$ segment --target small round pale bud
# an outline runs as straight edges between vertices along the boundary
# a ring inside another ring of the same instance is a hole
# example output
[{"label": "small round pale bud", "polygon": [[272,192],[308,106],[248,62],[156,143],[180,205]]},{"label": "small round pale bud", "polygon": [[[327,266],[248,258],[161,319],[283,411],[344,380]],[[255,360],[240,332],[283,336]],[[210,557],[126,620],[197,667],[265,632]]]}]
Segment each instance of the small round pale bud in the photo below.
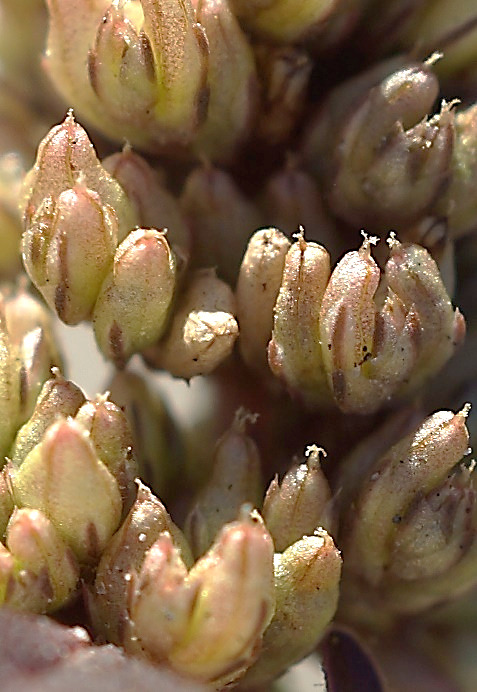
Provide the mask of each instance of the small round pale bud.
[{"label": "small round pale bud", "polygon": [[93,311],[93,327],[98,344],[103,354],[114,361],[118,367],[123,367],[132,354],[149,346],[161,337],[165,329],[174,293],[176,280],[176,264],[174,256],[170,249],[164,233],[151,229],[139,229],[131,232],[118,248],[114,257],[114,263],[101,288]]}]

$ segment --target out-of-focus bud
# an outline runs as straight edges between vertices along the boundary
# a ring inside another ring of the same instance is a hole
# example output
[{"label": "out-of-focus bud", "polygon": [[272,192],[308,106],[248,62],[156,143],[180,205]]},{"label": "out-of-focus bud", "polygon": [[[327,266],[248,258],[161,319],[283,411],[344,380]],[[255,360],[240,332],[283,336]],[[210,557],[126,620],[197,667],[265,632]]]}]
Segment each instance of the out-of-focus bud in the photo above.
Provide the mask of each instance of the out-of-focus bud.
[{"label": "out-of-focus bud", "polygon": [[[333,25],[335,21],[334,15],[346,14],[350,12],[349,22],[353,19],[355,2],[345,3],[349,6],[344,9],[340,0],[306,0],[300,5],[299,12],[293,0],[272,0],[268,2],[261,0],[233,0],[232,4],[235,11],[248,29],[262,38],[282,43],[292,43],[302,41],[326,33],[329,21]],[[340,18],[339,24],[346,26],[348,22],[344,18]],[[340,35],[341,31],[334,29]]]},{"label": "out-of-focus bud", "polygon": [[10,476],[15,504],[20,507],[38,508],[47,515],[66,543],[70,546],[80,562],[89,563],[97,561],[120,521],[122,504],[118,483],[98,456],[88,433],[82,426],[72,419],[63,419],[52,424],[45,433],[41,441],[26,457],[18,469],[11,467]]},{"label": "out-of-focus bud", "polygon": [[[441,411],[431,416],[415,431],[398,443],[372,465],[357,491],[348,516],[348,524],[342,538],[347,578],[352,587],[361,584],[363,597],[383,603],[388,610],[417,610],[450,595],[453,588],[446,592],[440,590],[441,577],[445,583],[452,561],[452,570],[460,568],[459,561],[462,556],[464,566],[471,545],[470,553],[475,561],[475,529],[474,492],[469,485],[469,474],[465,470],[452,473],[454,467],[468,451],[468,434],[465,423],[469,408],[468,404],[457,414],[447,411]],[[434,576],[438,579],[435,591],[431,586]],[[471,507],[471,514],[466,518],[466,507]]]},{"label": "out-of-focus bud", "polygon": [[54,84],[68,102],[75,104],[79,111],[108,136],[126,140],[143,148],[159,150],[171,143],[187,144],[203,119],[207,106],[206,72],[209,52],[205,32],[196,21],[190,0],[142,0],[132,3],[122,3],[99,0],[90,3],[83,0],[48,0],[50,19],[46,66]]},{"label": "out-of-focus bud", "polygon": [[230,175],[224,171],[207,164],[193,170],[187,179],[181,197],[181,207],[189,223],[192,234],[192,265],[198,267],[217,267],[218,275],[234,286],[242,257],[250,234],[260,226],[261,216],[257,208],[243,195]]},{"label": "out-of-focus bud", "polygon": [[0,472],[0,537],[4,537],[7,524],[14,509],[14,505],[10,490],[8,486],[6,471],[6,466]]},{"label": "out-of-focus bud", "polygon": [[108,400],[108,395],[98,395],[95,400],[85,402],[77,412],[75,419],[89,434],[99,458],[105,465],[117,481],[123,504],[123,516],[128,512],[134,500],[136,489],[134,481],[137,475],[137,464],[133,450],[133,437],[126,417],[122,410],[114,403]]},{"label": "out-of-focus bud", "polygon": [[73,187],[60,193],[55,202],[51,197],[44,198],[23,235],[22,244],[24,265],[32,280],[47,302],[64,323],[73,325],[90,318],[101,285],[112,263],[117,243],[117,222],[115,213],[108,205],[103,206],[98,194],[76,182]]},{"label": "out-of-focus bud", "polygon": [[7,453],[15,435],[20,409],[20,378],[16,360],[16,355],[14,346],[8,332],[5,311],[4,298],[0,293],[0,464],[3,465],[3,458]]},{"label": "out-of-focus bud", "polygon": [[273,615],[275,603],[273,576],[273,543],[258,514],[244,509],[238,521],[226,525],[207,554],[196,563],[188,575],[167,535],[163,535],[148,553],[134,588],[131,592],[130,611],[140,643],[147,654],[160,659],[166,658],[171,667],[196,679],[209,682],[219,688],[237,679],[257,657],[262,636]]},{"label": "out-of-focus bud", "polygon": [[167,370],[174,376],[189,379],[195,376],[210,374],[231,352],[238,334],[238,326],[234,315],[236,311],[234,294],[228,285],[216,277],[214,269],[199,270],[191,276],[190,282],[178,299],[170,327],[164,339],[143,353],[145,360],[150,366]]},{"label": "out-of-focus bud", "polygon": [[230,9],[229,0],[192,0],[197,20],[205,30],[210,50],[207,78],[209,97],[207,116],[197,133],[193,148],[199,155],[209,157],[213,160],[227,160],[235,153],[250,128],[257,106],[258,85],[254,58],[252,50],[236,19]]},{"label": "out-of-focus bud", "polygon": [[310,445],[306,451],[306,462],[292,466],[279,484],[278,475],[273,479],[268,488],[263,505],[263,516],[267,527],[273,539],[276,551],[281,552],[303,536],[311,536],[316,529],[321,527],[332,533],[334,529],[335,521],[332,510],[331,491],[325,475],[321,469],[319,457],[320,453],[327,454],[315,445]]},{"label": "out-of-focus bud", "polygon": [[339,237],[333,223],[324,208],[322,201],[322,194],[315,180],[307,173],[299,168],[296,162],[290,157],[285,167],[273,175],[267,182],[263,191],[260,202],[267,219],[273,225],[290,235],[297,232],[298,227],[304,227],[307,238],[324,245],[332,257],[336,257],[342,253],[342,246],[339,242]]},{"label": "out-of-focus bud", "polygon": [[275,47],[265,44],[258,44],[254,49],[258,73],[261,84],[261,104],[258,122],[256,126],[259,136],[271,145],[276,145],[286,141],[293,132],[303,112],[306,101],[306,94],[312,67],[312,62],[309,56],[305,51],[293,46]]},{"label": "out-of-focus bud", "polygon": [[455,115],[455,139],[451,164],[452,176],[450,184],[444,196],[437,206],[437,210],[447,218],[450,233],[453,238],[458,238],[477,229],[477,205],[474,193],[477,177],[477,104]]},{"label": "out-of-focus bud", "polygon": [[66,417],[75,415],[85,400],[83,392],[72,382],[64,378],[55,367],[52,371],[53,377],[45,382],[41,390],[30,418],[18,432],[11,450],[10,455],[14,467],[19,467],[27,455],[41,440],[48,427],[60,416]]},{"label": "out-of-focus bud", "polygon": [[240,684],[240,689],[249,689],[270,684],[289,667],[303,658],[311,652],[323,636],[335,613],[338,601],[342,559],[330,536],[325,531],[321,530],[314,535],[302,537],[282,553],[275,554],[274,566],[275,578],[276,607],[274,617],[265,633],[259,659],[246,674]]},{"label": "out-of-focus bud", "polygon": [[0,602],[16,609],[37,612],[51,612],[68,603],[76,593],[79,576],[79,567],[73,554],[45,514],[35,509],[16,509],[9,522],[6,534],[6,544],[8,551],[0,544]]},{"label": "out-of-focus bud", "polygon": [[270,367],[273,373],[283,379],[289,387],[301,391],[308,400],[308,393],[315,400],[327,399],[326,375],[324,370],[319,331],[319,320],[322,299],[330,276],[330,260],[328,252],[321,246],[315,243],[307,243],[301,233],[296,241],[290,248],[286,256],[280,289],[274,310],[274,322],[272,338],[268,346],[268,358]]},{"label": "out-of-focus bud", "polygon": [[176,280],[176,265],[175,258],[169,246],[164,233],[151,229],[138,229],[131,232],[115,252],[113,267],[102,285],[93,311],[93,327],[98,344],[103,354],[114,361],[118,367],[123,367],[132,354],[149,346],[161,337],[165,329],[174,293]]},{"label": "out-of-focus bud", "polygon": [[[45,199],[51,199],[55,204],[61,193],[74,187],[76,182],[98,194],[101,206],[111,208],[110,214],[116,214],[118,226],[118,241],[122,241],[131,228],[137,224],[136,214],[120,185],[101,165],[86,132],[75,120],[70,110],[63,122],[51,129],[39,145],[36,161],[34,166],[24,179],[22,207],[25,227],[29,229],[31,223]],[[72,3],[66,1],[65,6]],[[70,17],[69,21],[75,26]]]},{"label": "out-of-focus bud", "polygon": [[103,553],[97,569],[95,583],[88,600],[89,609],[97,632],[104,636],[107,641],[122,645],[130,638],[130,647],[134,646],[131,631],[131,624],[127,606],[128,595],[133,574],[139,571],[146,553],[163,532],[167,531],[181,551],[182,558],[187,565],[191,564],[192,560],[188,546],[180,531],[173,523],[163,504],[151,492],[148,488],[138,481],[138,489],[136,498],[127,517],[109,543]]},{"label": "out-of-focus bud", "polygon": [[161,175],[148,164],[146,160],[134,152],[127,144],[120,153],[115,153],[103,160],[103,166],[120,184],[134,208],[136,213],[138,226],[146,228],[150,227],[167,229],[167,237],[169,243],[179,259],[189,260],[191,249],[190,231],[181,212],[178,202],[171,193],[167,190]]},{"label": "out-of-focus bud", "polygon": [[[451,104],[443,103],[440,113],[426,119],[438,94],[439,85],[428,63],[424,63],[403,68],[393,73],[355,102],[355,107],[341,129],[332,152],[331,174],[323,176],[323,184],[327,191],[328,202],[336,215],[354,225],[358,224],[372,230],[384,228],[404,228],[426,213],[445,188],[450,178],[454,131],[454,116]],[[324,127],[321,141],[313,156],[324,156],[333,135]],[[337,124],[329,122],[334,132]]]},{"label": "out-of-focus bud", "polygon": [[282,232],[275,228],[268,228],[254,232],[250,240],[241,265],[236,289],[237,309],[237,316],[240,327],[239,347],[243,358],[249,367],[259,370],[267,365],[267,345],[272,335],[273,321],[273,310],[281,284],[286,254],[290,247],[290,242]]},{"label": "out-of-focus bud", "polygon": [[195,501],[186,519],[185,532],[195,556],[197,557],[205,553],[212,543],[222,526],[236,518],[242,505],[246,503],[259,506],[263,492],[262,486],[260,456],[256,444],[246,432],[247,422],[255,423],[256,417],[243,409],[239,409],[230,428],[218,441],[215,449],[211,475]]},{"label": "out-of-focus bud", "polygon": [[22,229],[20,215],[18,211],[18,199],[21,182],[24,174],[18,153],[8,153],[0,156],[0,240],[2,251],[0,258],[0,277],[10,279],[20,272],[21,264],[20,244]]},{"label": "out-of-focus bud", "polygon": [[180,433],[159,391],[153,388],[145,378],[134,372],[126,370],[116,372],[108,387],[110,399],[120,406],[129,422],[133,441],[132,445],[137,463],[139,477],[159,496],[165,501],[175,494],[182,483],[184,467],[183,460],[184,452],[182,447]]}]

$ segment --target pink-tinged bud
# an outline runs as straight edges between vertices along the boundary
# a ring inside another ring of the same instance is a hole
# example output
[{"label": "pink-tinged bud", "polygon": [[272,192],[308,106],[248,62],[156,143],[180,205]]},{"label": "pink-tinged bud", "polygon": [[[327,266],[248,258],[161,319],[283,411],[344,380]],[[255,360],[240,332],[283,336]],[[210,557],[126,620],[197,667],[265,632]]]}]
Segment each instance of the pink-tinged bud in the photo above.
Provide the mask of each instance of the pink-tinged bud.
[{"label": "pink-tinged bud", "polygon": [[441,411],[431,416],[414,432],[395,445],[370,468],[353,502],[349,528],[343,546],[346,568],[354,578],[362,578],[373,589],[385,587],[395,543],[401,522],[413,509],[422,497],[430,494],[444,482],[446,477],[467,452],[469,439],[465,423],[469,407],[455,414],[449,411]]},{"label": "pink-tinged bud", "polygon": [[137,647],[132,638],[130,618],[127,605],[133,574],[140,571],[145,555],[163,532],[173,537],[174,543],[180,548],[182,557],[186,564],[190,565],[192,561],[189,549],[180,531],[173,523],[163,504],[151,492],[148,488],[138,481],[137,495],[129,514],[104,551],[96,571],[96,579],[88,600],[89,609],[97,632],[104,636],[107,641],[126,646],[127,641],[131,647]]},{"label": "pink-tinged bud", "polygon": [[48,427],[60,416],[66,417],[75,415],[85,400],[83,392],[71,381],[64,378],[56,368],[52,372],[52,378],[46,381],[41,390],[30,418],[18,432],[11,450],[10,455],[14,467],[18,467],[27,455],[41,440]]},{"label": "pink-tinged bud", "polygon": [[168,370],[173,376],[189,379],[195,376],[210,374],[231,352],[238,334],[238,326],[234,315],[236,310],[233,292],[228,285],[216,277],[215,270],[199,270],[192,275],[188,285],[178,299],[170,327],[164,339],[143,354],[148,364],[153,367]]},{"label": "pink-tinged bud", "polygon": [[114,361],[118,367],[123,367],[132,354],[149,346],[161,337],[165,329],[174,293],[176,278],[176,264],[174,256],[170,249],[164,233],[151,229],[138,229],[131,232],[118,248],[114,257],[113,267],[102,285],[93,311],[93,327],[98,344],[103,354]]},{"label": "pink-tinged bud", "polygon": [[14,437],[17,427],[20,409],[20,377],[16,357],[15,349],[8,333],[3,296],[0,293],[0,461],[7,454]]},{"label": "pink-tinged bud", "polygon": [[275,614],[265,634],[259,659],[246,674],[241,684],[241,689],[248,689],[268,685],[291,666],[309,654],[323,636],[335,613],[338,601],[342,559],[330,536],[324,531],[320,530],[314,535],[302,537],[282,553],[275,554],[274,564],[276,603]]},{"label": "pink-tinged bud", "polygon": [[16,509],[12,516],[6,530],[6,543],[8,554],[2,546],[0,557],[0,602],[16,609],[37,612],[52,612],[68,603],[75,596],[79,578],[79,567],[73,554],[48,518],[41,512],[35,509]]},{"label": "pink-tinged bud", "polygon": [[310,76],[313,64],[307,52],[294,46],[273,47],[268,44],[258,44],[254,49],[258,73],[261,84],[261,100],[259,118],[256,127],[260,137],[270,144],[275,146],[287,140],[294,131],[303,113],[306,102]]},{"label": "pink-tinged bud", "polygon": [[239,409],[230,428],[218,441],[215,449],[211,475],[192,506],[185,523],[185,532],[195,556],[197,557],[205,553],[212,543],[222,526],[236,518],[242,505],[248,503],[254,506],[259,505],[263,494],[260,457],[258,449],[254,441],[246,432],[247,422],[255,423],[256,417],[243,409]]},{"label": "pink-tinged bud", "polygon": [[197,20],[205,30],[210,50],[207,77],[209,92],[209,101],[206,119],[199,129],[194,144],[194,150],[200,155],[216,160],[226,161],[234,154],[244,138],[248,135],[257,106],[258,86],[254,57],[251,47],[229,7],[229,0],[193,0]]},{"label": "pink-tinged bud", "polygon": [[64,540],[72,549],[80,562],[91,563],[97,561],[120,521],[122,504],[118,483],[99,458],[88,434],[76,421],[63,419],[54,423],[48,428],[41,441],[26,457],[18,469],[11,468],[11,480],[15,503],[19,506],[39,509],[49,518]]},{"label": "pink-tinged bud", "polygon": [[286,255],[281,285],[274,310],[274,322],[272,338],[268,346],[268,360],[272,372],[284,380],[288,387],[301,391],[306,398],[320,399],[326,396],[326,380],[320,343],[319,326],[321,304],[330,275],[330,260],[328,252],[317,243],[307,243],[301,234]]},{"label": "pink-tinged bud", "polygon": [[254,232],[250,240],[241,265],[236,289],[237,309],[237,316],[240,327],[239,347],[243,358],[249,367],[262,370],[267,363],[267,345],[272,335],[273,321],[273,310],[281,284],[286,254],[290,247],[290,242],[282,232],[275,228],[268,228]]},{"label": "pink-tinged bud", "polygon": [[198,267],[217,267],[218,275],[234,285],[245,248],[251,233],[261,225],[261,214],[239,189],[230,174],[206,164],[193,170],[186,180],[180,203],[192,231],[192,265]]},{"label": "pink-tinged bud", "polygon": [[[272,617],[274,611],[273,544],[257,513],[244,510],[239,520],[225,526],[207,554],[196,563],[187,576],[173,551],[167,538],[163,536],[148,554],[131,596],[130,610],[139,640],[146,653],[166,657],[169,665],[176,670],[199,680],[210,682],[218,688],[236,680],[257,657],[262,636]],[[161,629],[154,627],[156,612],[161,624]],[[171,598],[168,602],[167,584],[171,584]],[[158,585],[159,594],[154,590],[154,582]]]},{"label": "pink-tinged bud", "polygon": [[190,232],[176,199],[167,189],[160,173],[152,168],[145,159],[134,152],[129,146],[125,146],[120,153],[115,153],[103,160],[103,166],[120,184],[136,212],[138,225],[145,228],[150,227],[167,229],[167,235],[168,241],[175,253],[188,262],[191,251],[191,243]]},{"label": "pink-tinged bud", "polygon": [[306,451],[306,463],[297,464],[291,467],[279,484],[278,475],[273,479],[268,488],[263,505],[263,516],[267,527],[273,539],[276,552],[282,552],[303,536],[311,536],[317,528],[321,527],[331,532],[334,528],[335,522],[332,511],[331,491],[326,478],[321,469],[319,455],[326,452],[315,445],[310,445]]},{"label": "pink-tinged bud", "polygon": [[103,206],[98,194],[76,182],[73,187],[60,193],[56,201],[49,197],[45,198],[33,217],[24,234],[22,244],[24,264],[32,280],[50,306],[65,323],[73,325],[90,318],[100,287],[112,263],[117,243],[117,222],[115,212],[108,206]]},{"label": "pink-tinged bud", "polygon": [[108,400],[108,394],[97,396],[95,400],[85,402],[77,412],[75,419],[89,434],[99,458],[105,465],[117,481],[123,504],[123,516],[128,512],[134,500],[136,492],[136,486],[134,482],[138,472],[137,465],[133,450],[133,437],[127,418],[121,409],[114,403]]},{"label": "pink-tinged bud", "polygon": [[[36,162],[24,180],[22,206],[24,217],[24,224],[27,230],[45,199],[50,199],[50,209],[62,192],[74,188],[77,183],[99,195],[100,204],[104,207],[108,206],[116,214],[118,226],[118,241],[123,240],[127,233],[137,222],[135,212],[118,182],[111,177],[98,160],[93,146],[86,132],[75,120],[70,110],[63,122],[51,129],[39,145]],[[72,4],[67,1],[65,5]]]}]

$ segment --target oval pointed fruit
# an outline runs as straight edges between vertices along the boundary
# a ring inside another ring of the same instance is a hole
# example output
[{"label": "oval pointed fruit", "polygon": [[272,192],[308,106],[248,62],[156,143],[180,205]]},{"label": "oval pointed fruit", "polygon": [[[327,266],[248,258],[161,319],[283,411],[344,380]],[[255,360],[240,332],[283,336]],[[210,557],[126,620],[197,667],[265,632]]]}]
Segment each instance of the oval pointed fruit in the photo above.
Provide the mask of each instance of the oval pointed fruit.
[{"label": "oval pointed fruit", "polygon": [[306,656],[315,648],[335,614],[338,602],[342,560],[330,536],[325,531],[321,530],[314,535],[304,537],[294,543],[282,553],[275,554],[274,572],[275,576],[276,607],[274,616],[264,636],[260,657],[246,674],[241,684],[246,689],[269,685],[289,667]]},{"label": "oval pointed fruit", "polygon": [[90,318],[101,285],[112,263],[117,243],[117,216],[111,207],[102,205],[99,195],[76,182],[73,187],[60,193],[55,202],[50,196],[41,204],[23,235],[22,246],[24,263],[30,277],[47,302],[64,323],[73,325]]},{"label": "oval pointed fruit", "polygon": [[322,527],[330,532],[334,526],[334,519],[332,515],[331,490],[324,474],[320,467],[319,454],[327,454],[315,445],[310,445],[306,451],[306,463],[297,464],[291,467],[279,484],[277,476],[272,480],[266,494],[263,506],[263,517],[269,531],[273,538],[276,552],[281,552],[305,535],[311,536],[317,528]]},{"label": "oval pointed fruit", "polygon": [[204,554],[215,538],[222,526],[231,521],[237,516],[242,505],[247,502],[255,506],[259,504],[263,493],[262,486],[260,456],[256,444],[246,431],[247,422],[254,423],[258,417],[241,408],[236,412],[234,420],[231,426],[218,441],[214,453],[212,474],[194,502],[185,522],[185,532],[195,556]]},{"label": "oval pointed fruit", "polygon": [[83,393],[71,380],[66,380],[57,369],[53,368],[51,378],[45,382],[40,392],[30,419],[21,427],[16,436],[10,454],[13,466],[18,468],[27,455],[41,440],[48,427],[60,416],[74,416],[86,399]]},{"label": "oval pointed fruit", "polygon": [[138,229],[130,233],[117,249],[112,269],[106,278],[100,290],[93,314],[93,327],[98,344],[103,354],[114,361],[117,366],[123,367],[132,354],[149,346],[161,337],[165,329],[174,293],[176,278],[176,264],[174,256],[170,249],[164,233],[151,229]]},{"label": "oval pointed fruit", "polygon": [[89,611],[97,632],[104,636],[107,641],[136,650],[137,646],[132,637],[130,617],[127,606],[132,578],[134,572],[139,572],[147,552],[163,532],[167,532],[181,551],[182,558],[188,566],[192,561],[189,548],[181,532],[173,523],[165,507],[151,491],[138,480],[137,496],[126,518],[105,549],[97,568],[95,581],[88,598]]},{"label": "oval pointed fruit", "polygon": [[88,433],[76,421],[63,419],[52,424],[45,433],[42,440],[26,457],[19,468],[11,470],[11,480],[15,502],[20,507],[39,508],[51,521],[67,544],[71,547],[80,562],[92,563],[98,560],[104,548],[117,528],[120,521],[122,504],[118,483],[98,457]]},{"label": "oval pointed fruit", "polygon": [[251,238],[241,264],[236,290],[237,308],[237,316],[240,327],[239,347],[243,358],[247,364],[255,369],[263,369],[267,362],[267,345],[272,335],[273,321],[273,310],[280,287],[286,255],[291,244],[282,232],[274,227],[255,231]]},{"label": "oval pointed fruit", "polygon": [[189,379],[194,376],[210,374],[231,352],[238,334],[238,326],[234,316],[236,311],[233,293],[228,285],[216,277],[215,270],[199,270],[192,275],[189,283],[177,302],[170,328],[163,340],[143,353],[147,363],[153,367],[165,369],[174,376]]},{"label": "oval pointed fruit", "polygon": [[301,233],[286,255],[281,284],[274,310],[274,321],[272,338],[268,346],[268,362],[273,373],[283,379],[290,388],[299,390],[307,397],[320,401],[327,398],[327,388],[319,333],[321,304],[330,275],[330,258],[328,252],[321,246],[315,243],[307,243]]},{"label": "oval pointed fruit", "polygon": [[100,203],[113,209],[118,221],[118,238],[120,242],[137,222],[135,212],[120,185],[103,167],[97,157],[93,146],[85,130],[75,120],[71,110],[62,123],[52,128],[39,145],[36,161],[34,166],[24,179],[22,207],[25,229],[29,228],[33,218],[43,201],[49,197],[55,203],[61,193],[72,188],[78,182],[99,195]]},{"label": "oval pointed fruit", "polygon": [[76,594],[79,578],[79,566],[71,550],[45,515],[36,509],[16,509],[9,522],[6,534],[6,545],[10,553],[12,570],[9,574],[0,569],[0,591],[3,595],[2,603],[17,609],[41,613],[54,611],[70,602]]}]

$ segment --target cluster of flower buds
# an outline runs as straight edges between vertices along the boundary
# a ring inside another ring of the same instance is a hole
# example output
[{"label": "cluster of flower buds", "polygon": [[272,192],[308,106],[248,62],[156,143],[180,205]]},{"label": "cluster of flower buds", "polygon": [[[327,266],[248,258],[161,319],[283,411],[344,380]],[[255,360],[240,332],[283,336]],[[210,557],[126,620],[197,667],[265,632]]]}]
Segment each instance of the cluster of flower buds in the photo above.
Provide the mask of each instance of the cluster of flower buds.
[{"label": "cluster of flower buds", "polygon": [[9,451],[10,459],[2,472],[0,484],[0,507],[1,531],[6,543],[1,546],[0,591],[1,602],[22,609],[40,612],[56,610],[75,596],[81,571],[95,564],[133,502],[135,493],[134,480],[137,470],[133,455],[131,434],[125,417],[121,410],[102,396],[88,402],[79,388],[55,370],[52,377],[43,386],[31,416],[18,431]]},{"label": "cluster of flower buds", "polygon": [[[462,457],[468,453],[469,437],[465,422],[470,407],[466,405],[460,412],[440,411],[429,417],[415,430],[381,456],[368,461],[365,474],[354,487],[343,508],[343,524],[340,531],[345,564],[341,616],[345,620],[365,618],[380,620],[384,614],[417,613],[457,596],[477,584],[477,508],[473,477],[474,461],[462,463]],[[353,487],[346,480],[346,475],[353,472],[352,467],[345,465],[342,470],[342,481],[345,486]]]},{"label": "cluster of flower buds", "polygon": [[[122,3],[100,0],[88,3],[83,0],[47,0],[50,19],[46,66],[54,85],[67,102],[74,103],[80,115],[111,138],[130,141],[134,146],[153,152],[184,151],[217,160],[228,160],[250,134],[252,122],[258,117],[264,125],[258,131],[269,141],[277,141],[290,132],[301,114],[297,96],[304,93],[311,69],[310,60],[296,45],[318,37],[323,51],[352,29],[364,3],[358,0],[345,4],[338,0],[306,0],[298,12],[291,0],[274,0],[266,3],[235,0],[143,0]],[[282,44],[274,56],[260,60],[246,32],[250,32],[263,42]],[[273,123],[265,123],[273,103],[278,109],[272,116]]]},{"label": "cluster of flower buds", "polygon": [[[305,401],[325,405],[332,399],[344,412],[370,413],[382,406],[393,396],[399,397],[414,391],[427,378],[438,371],[464,337],[465,323],[459,311],[453,308],[434,261],[425,249],[415,244],[398,242],[392,233],[388,240],[390,251],[383,275],[371,255],[371,244],[377,240],[366,236],[360,250],[347,253],[331,273],[329,253],[319,244],[305,241],[301,233],[292,245],[276,228],[256,232],[251,240],[241,268],[237,290],[241,348],[248,363],[262,365],[267,342],[269,368],[291,388],[301,394]],[[260,297],[251,307],[250,296],[258,293]]]},{"label": "cluster of flower buds", "polygon": [[[235,308],[232,290],[211,272],[190,277],[185,286],[180,286],[181,272],[189,257],[188,233],[183,216],[173,197],[163,189],[158,178],[148,164],[128,149],[109,158],[102,166],[85,131],[69,113],[64,122],[51,130],[40,145],[36,163],[24,181],[23,210],[24,217],[23,254],[25,266],[32,280],[51,308],[69,325],[91,319],[99,347],[104,355],[122,368],[132,354],[154,346],[149,360],[183,378],[210,372],[232,349],[238,330],[234,316]],[[137,225],[153,223],[171,224],[171,233]],[[175,298],[178,302],[171,321],[171,311]]]}]

